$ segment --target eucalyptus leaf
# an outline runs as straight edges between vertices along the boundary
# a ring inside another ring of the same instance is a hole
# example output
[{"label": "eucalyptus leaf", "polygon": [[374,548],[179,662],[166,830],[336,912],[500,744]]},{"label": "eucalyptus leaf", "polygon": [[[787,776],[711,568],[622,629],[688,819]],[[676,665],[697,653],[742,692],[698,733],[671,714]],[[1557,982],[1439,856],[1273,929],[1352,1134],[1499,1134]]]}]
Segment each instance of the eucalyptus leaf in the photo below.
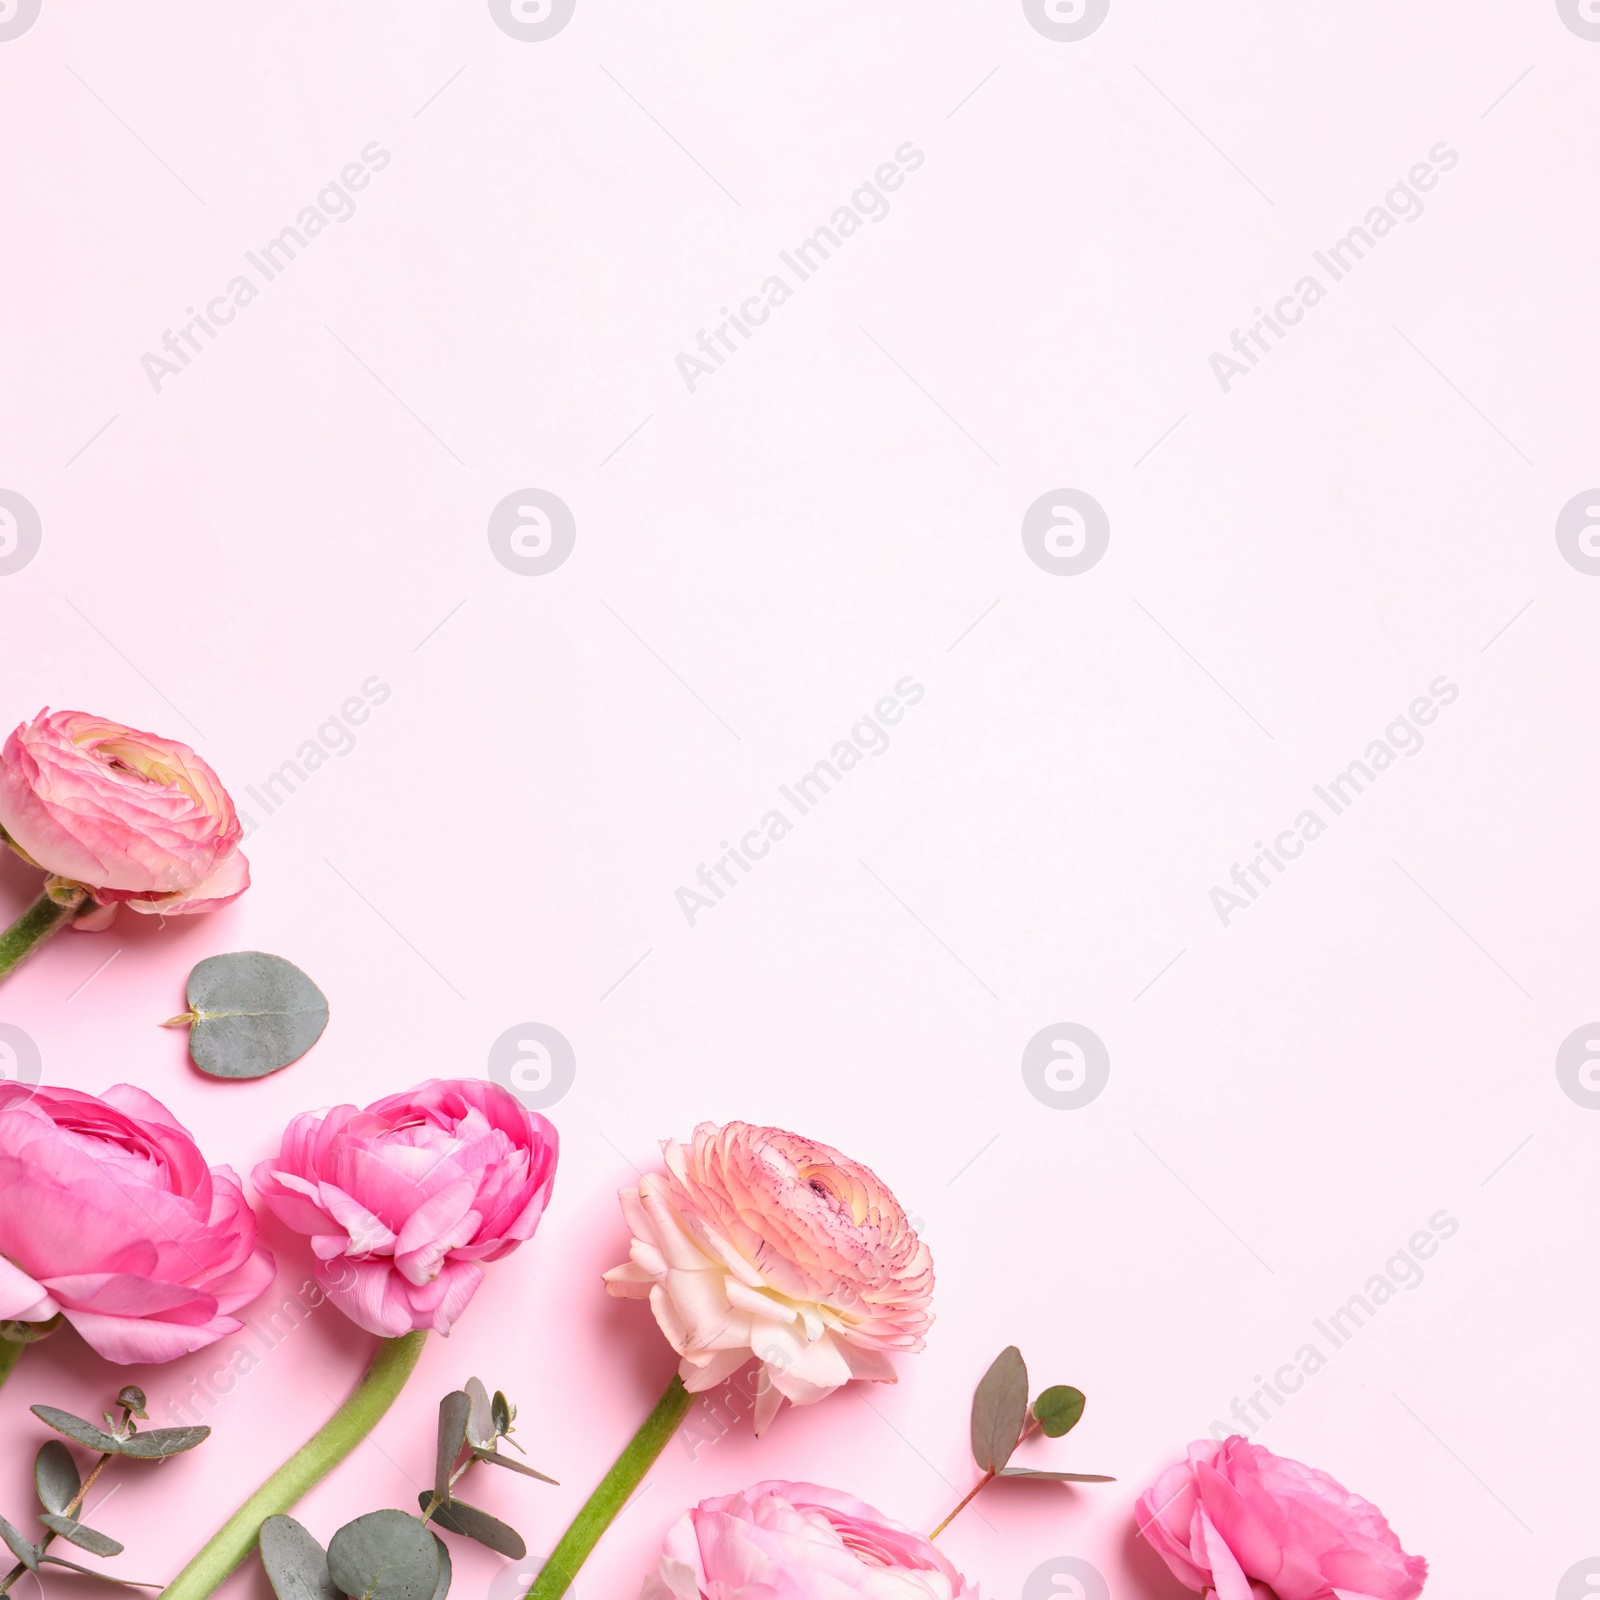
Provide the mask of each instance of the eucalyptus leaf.
[{"label": "eucalyptus leaf", "polygon": [[1086,1402],[1084,1393],[1072,1386],[1058,1385],[1045,1389],[1033,1403],[1032,1413],[1040,1423],[1042,1432],[1048,1437],[1060,1437],[1072,1429],[1082,1417]]},{"label": "eucalyptus leaf", "polygon": [[185,1452],[197,1446],[210,1436],[211,1429],[204,1425],[152,1430],[134,1434],[121,1441],[121,1450],[124,1455],[141,1459],[161,1459]]},{"label": "eucalyptus leaf", "polygon": [[47,1512],[63,1513],[77,1495],[81,1486],[80,1474],[69,1450],[60,1440],[52,1439],[42,1444],[35,1458],[35,1483],[39,1501]]},{"label": "eucalyptus leaf", "polygon": [[505,1456],[492,1449],[481,1450],[475,1449],[473,1453],[475,1460],[488,1464],[493,1464],[536,1479],[543,1482],[555,1485],[558,1481],[530,1467]]},{"label": "eucalyptus leaf", "polygon": [[124,1545],[70,1517],[47,1512],[40,1515],[40,1521],[59,1536],[95,1555],[105,1558],[115,1556],[123,1552]]},{"label": "eucalyptus leaf", "polygon": [[438,1584],[432,1600],[446,1600],[453,1578],[453,1565],[448,1548],[443,1541],[435,1535],[435,1542],[438,1548],[439,1566]]},{"label": "eucalyptus leaf", "polygon": [[1042,1470],[1005,1468],[996,1475],[1003,1478],[1020,1478],[1061,1482],[1106,1483],[1118,1481],[1113,1476]]},{"label": "eucalyptus leaf", "polygon": [[[525,1541],[517,1531],[490,1514],[457,1499],[434,1511],[433,1520],[436,1525],[448,1531],[466,1536],[514,1560],[521,1560],[526,1554]],[[419,1503],[425,1508],[431,1496],[425,1492],[419,1496]]]},{"label": "eucalyptus leaf", "polygon": [[466,1391],[456,1390],[446,1395],[440,1402],[437,1434],[435,1484],[435,1492],[442,1501],[449,1500],[451,1471],[466,1440],[471,1401]]},{"label": "eucalyptus leaf", "polygon": [[1016,1346],[1008,1346],[996,1359],[980,1381],[974,1394],[971,1415],[971,1447],[977,1466],[985,1472],[998,1472],[1006,1465],[1020,1438],[1028,1413],[1028,1378],[1025,1364]]},{"label": "eucalyptus leaf", "polygon": [[102,1453],[120,1453],[123,1447],[121,1442],[94,1424],[58,1408],[44,1405],[33,1405],[30,1409],[41,1420],[58,1432]]},{"label": "eucalyptus leaf", "polygon": [[143,1419],[147,1417],[147,1398],[143,1390],[135,1385],[127,1385],[117,1395],[117,1403],[127,1409],[133,1416]]},{"label": "eucalyptus leaf", "polygon": [[189,975],[187,994],[190,1011],[168,1025],[191,1025],[189,1048],[194,1065],[211,1076],[228,1079],[253,1079],[275,1072],[299,1059],[318,1041],[328,1022],[328,1001],[314,982],[286,959],[262,952],[249,951],[212,956],[200,962]]},{"label": "eucalyptus leaf", "polygon": [[381,1510],[361,1516],[337,1531],[330,1542],[327,1554],[329,1574],[340,1591],[353,1600],[431,1600],[437,1589],[439,1572],[438,1541],[417,1518],[396,1510]]},{"label": "eucalyptus leaf", "polygon": [[491,1446],[498,1435],[490,1398],[483,1383],[475,1377],[468,1380],[464,1390],[470,1401],[470,1412],[467,1424],[467,1436],[474,1447],[485,1448]]},{"label": "eucalyptus leaf", "polygon": [[0,1516],[0,1536],[16,1558],[31,1572],[37,1576],[41,1552],[4,1518]]},{"label": "eucalyptus leaf", "polygon": [[339,1592],[329,1573],[327,1557],[319,1543],[297,1520],[284,1515],[272,1515],[265,1520],[260,1528],[259,1543],[262,1564],[279,1600],[339,1600]]},{"label": "eucalyptus leaf", "polygon": [[95,1569],[91,1569],[61,1557],[50,1554],[41,1554],[39,1559],[42,1564],[49,1564],[63,1567],[79,1573],[121,1586],[148,1588],[158,1590],[164,1588],[165,1584],[134,1580],[128,1580]]},{"label": "eucalyptus leaf", "polygon": [[492,1419],[497,1433],[502,1436],[509,1434],[517,1409],[509,1403],[502,1391],[496,1391],[491,1400]]}]

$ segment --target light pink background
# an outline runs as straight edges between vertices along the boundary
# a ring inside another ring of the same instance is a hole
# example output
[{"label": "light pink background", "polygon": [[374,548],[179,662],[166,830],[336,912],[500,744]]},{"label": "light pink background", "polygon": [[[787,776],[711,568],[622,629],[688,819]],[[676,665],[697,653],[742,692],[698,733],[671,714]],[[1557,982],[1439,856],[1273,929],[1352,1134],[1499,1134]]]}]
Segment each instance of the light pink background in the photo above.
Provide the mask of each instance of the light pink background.
[{"label": "light pink background", "polygon": [[[47,1],[36,25],[0,47],[1,483],[39,509],[43,549],[0,587],[5,725],[47,704],[90,709],[192,740],[255,815],[253,891],[216,917],[61,937],[0,992],[0,1018],[33,1036],[51,1083],[144,1085],[242,1172],[297,1110],[484,1070],[493,1040],[528,1020],[559,1028],[577,1052],[554,1204],[536,1241],[500,1266],[367,1445],[299,1510],[320,1537],[364,1509],[415,1505],[439,1394],[476,1373],[520,1403],[522,1439],[559,1490],[500,1475],[469,1490],[546,1550],[667,1378],[672,1360],[643,1309],[600,1292],[626,1245],[613,1194],[666,1136],[732,1117],[797,1127],[873,1165],[920,1220],[938,1265],[938,1327],[895,1389],[859,1389],[691,1452],[676,1444],[579,1582],[581,1597],[632,1596],[667,1524],[692,1500],[774,1475],[835,1483],[926,1529],[968,1485],[967,1398],[1002,1344],[1090,1396],[1082,1427],[1031,1461],[1118,1475],[1112,1487],[994,1489],[944,1539],[986,1594],[1013,1600],[1048,1557],[1091,1560],[1119,1600],[1168,1600],[1180,1591],[1130,1534],[1133,1499],[1155,1470],[1283,1364],[1439,1210],[1460,1229],[1256,1437],[1378,1501],[1447,1600],[1544,1595],[1599,1546],[1594,1211],[1600,1118],[1560,1092],[1557,1044],[1599,1014],[1595,715],[1600,584],[1560,558],[1555,514],[1595,480],[1600,55],[1546,3],[1150,6],[1119,0],[1090,39],[1052,43],[1014,5],[641,6],[589,0],[552,41],[517,43],[477,3],[210,8]],[[122,1474],[98,1522],[129,1545],[118,1571],[162,1579],[353,1383],[371,1345],[327,1308],[268,1353],[249,1336],[139,1378],[160,1410],[239,1346],[260,1365],[203,1410],[216,1435],[193,1457]],[[161,1029],[198,958],[252,947],[299,962],[331,996],[333,1023],[301,1064],[251,1086],[212,1084]],[[892,738],[692,929],[673,896],[907,673],[927,689]],[[1460,697],[1286,875],[1224,929],[1207,894],[1443,673]],[[673,361],[909,139],[927,160],[862,231],[691,396]],[[157,394],[139,360],[374,139],[393,159],[336,223]],[[1207,359],[1443,140],[1460,164],[1228,395]],[[29,1353],[0,1397],[0,1512],[25,1520],[36,1399],[94,1410],[124,1379],[66,1334]],[[1110,552],[1082,577],[1049,576],[1022,549],[1023,510],[1061,485],[1095,495],[1111,518]],[[1110,1048],[1110,1085],[1082,1110],[1046,1108],[1023,1085],[1023,1044],[1060,1020],[1092,1027]],[[490,554],[490,508],[532,485],[573,508],[577,549],[557,572],[519,577]],[[246,797],[374,674],[393,694],[273,816]],[[506,1563],[456,1541],[458,1593],[482,1596]],[[283,1299],[307,1276],[303,1244],[269,1226]],[[0,913],[15,914],[37,875],[0,864]],[[227,1592],[266,1595],[252,1567]]]}]

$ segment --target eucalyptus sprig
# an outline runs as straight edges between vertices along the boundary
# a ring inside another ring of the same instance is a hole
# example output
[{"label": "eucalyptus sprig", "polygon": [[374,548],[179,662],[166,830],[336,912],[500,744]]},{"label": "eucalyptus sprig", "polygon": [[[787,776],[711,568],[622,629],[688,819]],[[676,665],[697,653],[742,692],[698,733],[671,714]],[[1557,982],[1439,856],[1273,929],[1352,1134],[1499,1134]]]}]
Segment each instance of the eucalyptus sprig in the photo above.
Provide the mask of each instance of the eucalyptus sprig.
[{"label": "eucalyptus sprig", "polygon": [[526,1556],[526,1542],[514,1528],[454,1495],[456,1484],[478,1463],[492,1464],[553,1485],[556,1480],[498,1451],[501,1439],[521,1451],[511,1438],[516,1410],[498,1390],[492,1397],[476,1377],[440,1401],[436,1442],[434,1488],[418,1494],[420,1516],[387,1508],[356,1518],[333,1534],[326,1551],[300,1523],[285,1514],[268,1517],[259,1530],[262,1564],[279,1600],[396,1600],[445,1600],[453,1576],[449,1549],[428,1524],[471,1539],[516,1561]]},{"label": "eucalyptus sprig", "polygon": [[209,1436],[210,1428],[201,1426],[139,1431],[136,1420],[147,1420],[146,1397],[140,1388],[130,1385],[120,1390],[115,1403],[121,1410],[120,1419],[103,1412],[104,1428],[66,1411],[43,1404],[30,1407],[38,1418],[63,1436],[99,1452],[99,1458],[84,1478],[69,1448],[58,1439],[47,1440],[36,1454],[34,1468],[35,1489],[42,1508],[37,1517],[47,1531],[34,1542],[0,1516],[0,1536],[18,1562],[0,1581],[0,1597],[6,1594],[25,1571],[39,1577],[41,1564],[55,1565],[126,1586],[160,1589],[163,1585],[119,1578],[45,1552],[57,1537],[104,1559],[123,1553],[123,1544],[81,1522],[79,1514],[90,1489],[114,1457],[156,1461],[194,1448]]},{"label": "eucalyptus sprig", "polygon": [[1104,1475],[1010,1467],[1008,1463],[1019,1444],[1036,1433],[1052,1438],[1063,1436],[1079,1423],[1085,1408],[1086,1396],[1073,1386],[1055,1385],[1043,1390],[1030,1406],[1028,1369],[1017,1347],[1009,1346],[994,1360],[975,1390],[971,1414],[971,1449],[983,1477],[928,1537],[936,1537],[985,1487],[998,1478],[1061,1482],[1112,1482],[1116,1479]]}]

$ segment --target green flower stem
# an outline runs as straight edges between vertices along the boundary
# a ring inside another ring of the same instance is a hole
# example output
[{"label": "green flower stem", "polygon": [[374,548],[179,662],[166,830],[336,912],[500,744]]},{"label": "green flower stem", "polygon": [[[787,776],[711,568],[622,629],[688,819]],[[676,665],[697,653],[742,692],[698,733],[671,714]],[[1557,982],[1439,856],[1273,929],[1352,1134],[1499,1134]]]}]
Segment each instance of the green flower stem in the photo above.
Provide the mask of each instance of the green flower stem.
[{"label": "green flower stem", "polygon": [[690,1409],[695,1399],[685,1388],[681,1378],[675,1374],[660,1400],[574,1519],[544,1565],[525,1600],[560,1600],[570,1587],[580,1567],[646,1475]]},{"label": "green flower stem", "polygon": [[83,888],[75,888],[63,899],[57,899],[48,892],[43,893],[0,936],[0,980],[5,977],[41,944],[62,927],[74,919],[88,893]]},{"label": "green flower stem", "polygon": [[0,1384],[3,1384],[15,1365],[24,1347],[23,1343],[0,1337]]},{"label": "green flower stem", "polygon": [[400,1337],[382,1340],[371,1364],[353,1393],[316,1434],[269,1477],[226,1522],[162,1594],[162,1600],[203,1600],[247,1557],[256,1544],[261,1525],[267,1517],[287,1512],[303,1495],[361,1443],[397,1397],[417,1363],[427,1333],[418,1331]]}]

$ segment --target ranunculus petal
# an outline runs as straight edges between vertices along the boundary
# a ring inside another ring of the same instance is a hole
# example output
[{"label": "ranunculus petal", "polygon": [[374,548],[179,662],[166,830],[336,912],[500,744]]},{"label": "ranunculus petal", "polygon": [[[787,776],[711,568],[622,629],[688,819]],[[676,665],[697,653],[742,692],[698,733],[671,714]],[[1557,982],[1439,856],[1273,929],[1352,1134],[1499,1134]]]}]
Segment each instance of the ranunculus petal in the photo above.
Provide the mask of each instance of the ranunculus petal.
[{"label": "ranunculus petal", "polygon": [[[102,908],[127,900],[139,910],[167,914],[206,910],[238,896],[248,884],[248,869],[238,848],[243,829],[228,794],[208,765],[184,744],[82,712],[45,710],[13,731],[0,751],[0,828],[27,859],[51,873],[89,887]],[[78,925],[96,927],[93,913]]]},{"label": "ranunculus petal", "polygon": [[99,1098],[74,1090],[0,1083],[0,1315],[39,1321],[60,1311],[101,1355],[120,1363],[164,1361],[205,1347],[241,1327],[229,1314],[257,1296],[275,1275],[272,1256],[257,1243],[256,1221],[230,1168],[209,1168],[192,1139],[165,1106],[143,1091],[121,1084]]},{"label": "ranunculus petal", "polygon": [[1425,1560],[1406,1554],[1380,1511],[1325,1474],[1234,1436],[1222,1442],[1195,1441],[1183,1462],[1166,1470],[1138,1500],[1138,1528],[1180,1581],[1195,1591],[1214,1592],[1218,1600],[1331,1600],[1416,1600],[1428,1573]]},{"label": "ranunculus petal", "polygon": [[721,1128],[707,1122],[696,1129],[692,1143],[663,1142],[664,1173],[650,1173],[621,1200],[631,1239],[629,1263],[604,1275],[610,1294],[649,1299],[661,1330],[683,1358],[681,1374],[692,1391],[707,1387],[707,1352],[762,1356],[771,1378],[757,1418],[763,1427],[784,1394],[798,1404],[818,1400],[854,1377],[893,1382],[890,1351],[918,1351],[931,1319],[932,1258],[893,1196],[873,1173],[830,1148],[777,1129],[732,1122]]},{"label": "ranunculus petal", "polygon": [[253,1179],[264,1200],[287,1225],[309,1236],[317,1260],[316,1281],[349,1318],[367,1330],[390,1338],[419,1328],[447,1333],[483,1280],[482,1262],[504,1256],[530,1236],[550,1197],[558,1158],[556,1129],[495,1084],[477,1080],[429,1081],[403,1094],[387,1097],[360,1111],[350,1105],[295,1117],[286,1130],[278,1157],[257,1166]]},{"label": "ranunculus petal", "polygon": [[231,1317],[216,1317],[199,1326],[144,1318],[108,1316],[66,1308],[64,1317],[102,1358],[121,1365],[165,1363],[204,1348],[241,1329],[242,1323]]},{"label": "ranunculus petal", "polygon": [[60,1308],[46,1289],[38,1282],[0,1255],[0,1320],[45,1321],[55,1314]]},{"label": "ranunculus petal", "polygon": [[668,1531],[658,1566],[645,1585],[642,1600],[977,1600],[978,1592],[931,1542],[851,1497],[811,1484],[774,1481],[755,1485],[741,1493],[703,1500]]}]

